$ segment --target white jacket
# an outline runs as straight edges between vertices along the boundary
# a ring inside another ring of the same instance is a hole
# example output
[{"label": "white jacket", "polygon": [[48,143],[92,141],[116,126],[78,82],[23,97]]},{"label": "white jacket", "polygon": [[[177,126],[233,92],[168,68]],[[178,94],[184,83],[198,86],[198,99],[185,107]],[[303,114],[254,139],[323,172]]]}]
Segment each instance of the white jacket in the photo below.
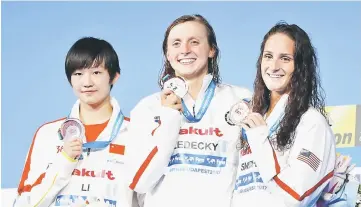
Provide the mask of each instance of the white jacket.
[{"label": "white jacket", "polygon": [[[127,177],[131,188],[140,193],[146,193],[144,200],[144,207],[225,207],[230,206],[238,160],[236,146],[240,132],[239,128],[230,126],[225,120],[225,115],[232,105],[241,99],[251,97],[251,92],[245,89],[225,84],[217,84],[214,96],[203,118],[197,123],[187,122],[184,116],[174,109],[161,106],[160,93],[154,94],[143,99],[131,112],[131,123],[129,128],[132,139],[128,145],[127,168],[129,173]],[[207,75],[204,79],[200,93],[195,104],[187,95],[184,99],[188,109],[197,113],[203,100],[206,90],[212,79],[212,75]]]},{"label": "white jacket", "polygon": [[244,141],[240,151],[240,161],[238,169],[237,178],[233,200],[233,207],[247,206],[251,207],[268,206],[283,207],[281,206],[294,207],[302,206],[309,207],[314,206],[323,190],[329,182],[332,177],[336,159],[335,139],[332,130],[324,117],[312,107],[302,117],[296,129],[294,142],[290,149],[282,151],[277,150],[277,146],[274,132],[268,139],[270,130],[273,125],[279,118],[283,112],[288,99],[288,95],[283,95],[266,121],[268,125],[251,129],[246,132],[248,143]]},{"label": "white jacket", "polygon": [[[58,135],[58,131],[65,118],[42,125],[38,130],[35,135],[27,157],[23,173],[18,190],[19,194],[16,200],[15,206],[20,207],[24,207],[73,206],[80,203],[91,202],[98,199],[104,203],[106,207],[132,207],[133,192],[125,183],[123,179],[125,171],[124,166],[124,156],[126,152],[126,148],[125,144],[128,138],[127,126],[129,122],[129,118],[125,118],[115,139],[104,149],[96,151],[87,152],[83,152],[81,160],[74,160],[67,156],[62,150],[63,142]],[[118,115],[121,111],[116,100],[112,97],[111,102],[113,109],[113,113],[106,127],[96,140],[98,141],[108,141],[110,137]],[[79,101],[77,101],[74,106],[69,117],[74,118],[79,118]]]}]

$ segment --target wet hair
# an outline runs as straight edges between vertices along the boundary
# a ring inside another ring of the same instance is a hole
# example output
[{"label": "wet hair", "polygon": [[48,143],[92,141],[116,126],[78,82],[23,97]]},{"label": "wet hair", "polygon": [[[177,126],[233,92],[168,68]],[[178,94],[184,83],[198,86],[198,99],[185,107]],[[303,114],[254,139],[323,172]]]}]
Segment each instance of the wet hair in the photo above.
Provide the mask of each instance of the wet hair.
[{"label": "wet hair", "polygon": [[204,17],[198,14],[193,15],[185,15],[180,17],[173,21],[167,29],[165,33],[162,47],[163,49],[163,57],[164,61],[163,66],[160,72],[158,83],[161,88],[163,87],[163,78],[167,75],[171,76],[171,77],[175,76],[175,72],[170,63],[167,59],[167,51],[168,43],[167,45],[168,37],[170,32],[176,25],[191,21],[199,22],[204,25],[207,31],[207,37],[209,46],[214,49],[215,53],[213,58],[208,58],[208,73],[213,74],[213,80],[218,84],[221,80],[220,76],[218,62],[219,64],[219,55],[220,51],[218,47],[215,33],[212,26],[209,23]]},{"label": "wet hair", "polygon": [[278,150],[282,150],[289,149],[293,144],[296,128],[303,114],[312,106],[318,111],[328,120],[324,107],[325,107],[325,96],[323,88],[321,86],[320,78],[318,68],[318,62],[315,50],[307,33],[297,25],[284,22],[280,22],[273,26],[264,37],[260,49],[260,54],[257,63],[257,72],[254,84],[253,111],[258,113],[265,114],[270,104],[270,92],[263,81],[261,67],[262,59],[265,45],[270,36],[277,34],[285,34],[294,41],[295,54],[293,54],[294,60],[294,71],[290,80],[289,86],[290,90],[288,103],[285,109],[285,114],[280,123],[280,128],[276,135],[277,145]]},{"label": "wet hair", "polygon": [[112,82],[115,77],[117,73],[120,74],[120,69],[119,62],[117,54],[114,49],[110,43],[104,40],[92,37],[85,37],[76,41],[72,46],[68,52],[66,56],[65,65],[65,73],[70,84],[71,82],[71,76],[76,70],[80,69],[84,69],[93,67],[97,67],[103,64],[105,68],[108,72],[110,77],[110,82]]}]

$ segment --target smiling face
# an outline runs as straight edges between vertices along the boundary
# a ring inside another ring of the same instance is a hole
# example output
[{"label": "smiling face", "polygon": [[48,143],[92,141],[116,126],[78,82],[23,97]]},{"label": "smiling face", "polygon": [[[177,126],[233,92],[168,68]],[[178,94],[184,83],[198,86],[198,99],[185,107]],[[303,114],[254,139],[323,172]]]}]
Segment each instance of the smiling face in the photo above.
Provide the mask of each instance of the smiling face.
[{"label": "smiling face", "polygon": [[266,41],[262,57],[261,66],[262,77],[267,87],[271,92],[275,92],[281,94],[288,93],[290,89],[289,84],[293,73],[295,68],[294,64],[294,60],[295,44],[293,40],[286,35],[282,33],[276,33],[268,38],[268,40]]},{"label": "smiling face", "polygon": [[169,34],[167,41],[167,59],[174,70],[176,75],[188,79],[196,78],[204,75],[208,73],[208,58],[212,58],[214,55],[214,49],[211,48],[208,42],[207,33],[206,27],[203,24],[196,21],[188,21],[177,25],[172,28]]}]

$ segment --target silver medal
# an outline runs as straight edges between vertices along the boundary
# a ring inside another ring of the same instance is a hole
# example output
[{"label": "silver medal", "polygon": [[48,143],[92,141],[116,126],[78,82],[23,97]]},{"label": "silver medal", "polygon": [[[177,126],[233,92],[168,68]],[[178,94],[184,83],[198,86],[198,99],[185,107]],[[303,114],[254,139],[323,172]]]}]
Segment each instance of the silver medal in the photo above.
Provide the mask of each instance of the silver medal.
[{"label": "silver medal", "polygon": [[232,106],[226,119],[227,120],[233,124],[239,126],[244,120],[248,115],[250,112],[250,104],[247,102],[243,100],[241,100],[234,105]]},{"label": "silver medal", "polygon": [[63,123],[60,129],[60,132],[64,140],[65,139],[80,138],[82,139],[85,135],[85,130],[84,126],[80,120],[72,118],[69,118]]},{"label": "silver medal", "polygon": [[164,89],[169,89],[173,91],[178,97],[182,98],[187,94],[188,90],[188,86],[185,81],[180,77],[173,77],[175,78],[171,78],[164,83]]}]

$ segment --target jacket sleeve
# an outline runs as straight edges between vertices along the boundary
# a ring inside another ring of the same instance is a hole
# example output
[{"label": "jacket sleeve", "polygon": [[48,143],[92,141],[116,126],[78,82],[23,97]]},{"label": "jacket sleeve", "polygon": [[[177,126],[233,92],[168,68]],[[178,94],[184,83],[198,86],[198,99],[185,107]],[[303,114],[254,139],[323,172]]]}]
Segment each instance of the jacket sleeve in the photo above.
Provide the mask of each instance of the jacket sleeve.
[{"label": "jacket sleeve", "polygon": [[139,193],[145,193],[151,190],[157,183],[164,174],[169,162],[171,156],[174,150],[175,145],[179,135],[181,116],[179,111],[166,107],[160,106],[160,103],[156,102],[154,107],[147,106],[145,103],[140,103],[132,110],[130,120],[129,128],[130,140],[127,144],[126,157],[125,165],[127,170],[126,178],[130,188]]},{"label": "jacket sleeve", "polygon": [[256,162],[262,178],[263,182],[267,183],[269,192],[274,203],[281,203],[285,206],[313,206],[332,177],[335,164],[336,154],[335,149],[334,136],[329,126],[323,118],[318,116],[309,118],[314,118],[314,120],[307,119],[300,122],[295,135],[295,140],[286,163],[281,169],[277,159],[277,155],[268,138],[268,128],[264,126],[252,129],[247,131],[247,138],[254,158]]},{"label": "jacket sleeve", "polygon": [[47,152],[46,148],[51,147],[46,140],[49,138],[44,129],[40,126],[34,137],[30,148],[28,152],[24,168],[18,190],[18,194],[14,206],[17,207],[47,207],[52,204],[60,190],[64,188],[68,183],[71,177],[73,171],[76,166],[77,161],[69,157],[64,151],[58,154],[54,160],[49,160],[48,156],[43,153]]}]

